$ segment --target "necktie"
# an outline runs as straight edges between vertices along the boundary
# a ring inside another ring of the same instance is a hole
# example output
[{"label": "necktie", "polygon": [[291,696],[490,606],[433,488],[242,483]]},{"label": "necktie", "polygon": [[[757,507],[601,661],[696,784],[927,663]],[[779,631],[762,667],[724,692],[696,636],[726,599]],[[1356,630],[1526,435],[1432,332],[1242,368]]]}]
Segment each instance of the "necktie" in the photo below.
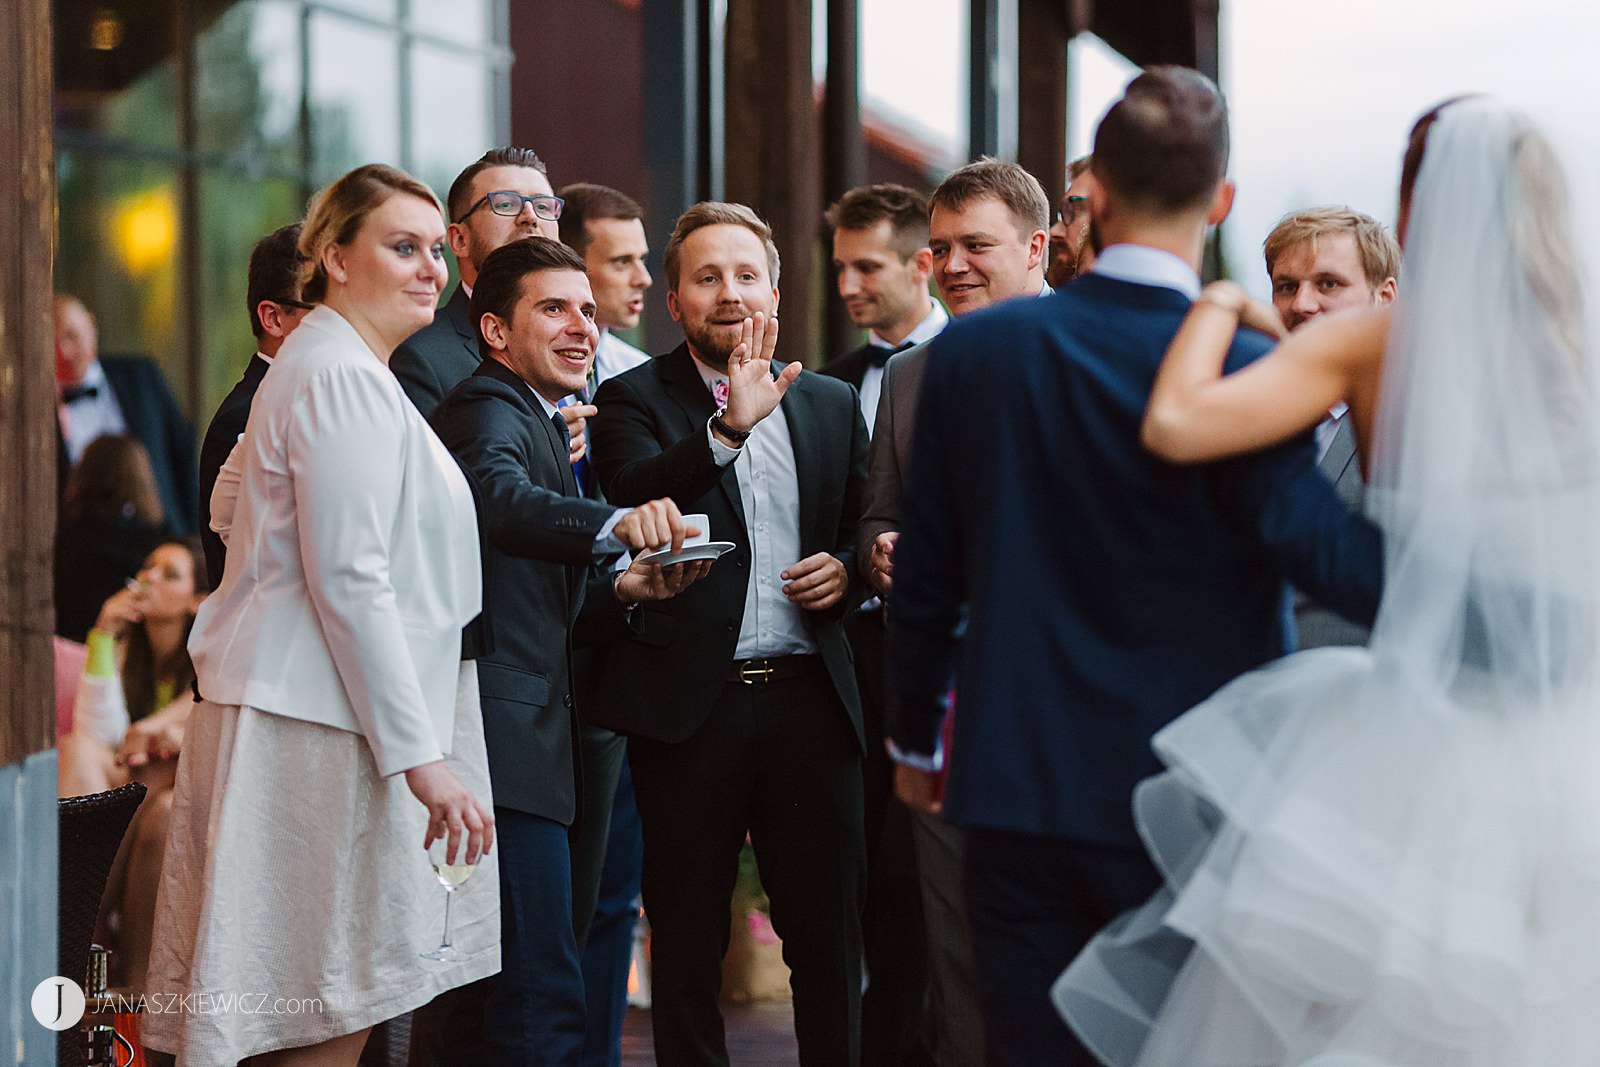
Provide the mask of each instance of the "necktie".
[{"label": "necktie", "polygon": [[[572,465],[573,474],[580,495],[587,497],[589,493],[589,483],[590,473],[587,454]],[[561,439],[566,442],[570,442],[570,436],[566,421],[560,410],[552,414],[552,421],[557,427],[560,432]],[[568,397],[561,401],[557,408],[565,408],[573,398]]]},{"label": "necktie", "polygon": [[63,403],[71,404],[80,399],[92,399],[98,396],[99,389],[97,385],[77,385],[63,388],[61,395]]},{"label": "necktie", "polygon": [[914,346],[914,342],[906,341],[892,348],[869,344],[867,357],[870,365],[879,368],[883,368],[891,357]]}]

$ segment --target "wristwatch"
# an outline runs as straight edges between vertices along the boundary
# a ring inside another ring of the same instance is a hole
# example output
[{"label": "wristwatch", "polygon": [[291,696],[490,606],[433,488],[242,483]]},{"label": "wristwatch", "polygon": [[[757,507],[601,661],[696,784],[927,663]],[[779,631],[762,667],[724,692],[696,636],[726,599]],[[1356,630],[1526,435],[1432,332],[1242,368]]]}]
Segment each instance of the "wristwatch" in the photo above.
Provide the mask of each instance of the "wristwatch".
[{"label": "wristwatch", "polygon": [[726,410],[725,406],[717,409],[711,418],[710,423],[712,430],[734,442],[736,446],[741,445],[751,436],[751,431],[741,431],[733,429],[725,422],[724,417]]}]

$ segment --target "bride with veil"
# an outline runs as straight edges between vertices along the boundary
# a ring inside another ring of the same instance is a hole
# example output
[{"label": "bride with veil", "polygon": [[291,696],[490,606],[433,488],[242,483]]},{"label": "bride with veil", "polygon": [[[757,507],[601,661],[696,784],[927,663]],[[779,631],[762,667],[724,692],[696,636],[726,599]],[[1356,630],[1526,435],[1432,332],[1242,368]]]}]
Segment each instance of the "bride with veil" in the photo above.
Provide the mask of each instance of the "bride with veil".
[{"label": "bride with veil", "polygon": [[1208,288],[1170,348],[1147,413],[1146,442],[1168,458],[1188,463],[1261,448],[1314,425],[1337,400],[1349,400],[1368,465],[1368,509],[1386,534],[1386,591],[1368,649],[1323,648],[1291,656],[1234,681],[1155,737],[1167,773],[1142,784],[1134,800],[1142,835],[1168,882],[1161,894],[1103,931],[1060,977],[1052,997],[1080,1038],[1108,1064],[1171,1067],[1548,1067],[1600,1064],[1600,394],[1596,379],[1596,308],[1585,300],[1585,266],[1600,230],[1573,226],[1593,196],[1570,203],[1566,189],[1600,190],[1527,114],[1492,100],[1471,97],[1444,105],[1418,122],[1402,183],[1401,238],[1408,252],[1396,308],[1349,313],[1307,326],[1254,366],[1222,379],[1222,355],[1245,306],[1238,288]]}]

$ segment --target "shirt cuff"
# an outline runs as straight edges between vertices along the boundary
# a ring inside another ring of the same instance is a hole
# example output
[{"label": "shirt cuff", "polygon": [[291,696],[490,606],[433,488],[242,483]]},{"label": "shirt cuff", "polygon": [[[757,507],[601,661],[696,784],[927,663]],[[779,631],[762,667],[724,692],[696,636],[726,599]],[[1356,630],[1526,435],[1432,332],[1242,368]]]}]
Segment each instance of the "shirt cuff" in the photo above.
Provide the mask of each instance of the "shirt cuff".
[{"label": "shirt cuff", "polygon": [[891,739],[885,738],[885,746],[890,757],[895,763],[903,764],[928,773],[938,773],[943,771],[944,755],[941,741],[936,743],[935,750],[932,756],[904,751]]},{"label": "shirt cuff", "polygon": [[741,453],[741,449],[731,447],[720,441],[715,435],[708,420],[706,427],[706,433],[714,462],[721,467],[726,467],[732,464]]},{"label": "shirt cuff", "polygon": [[599,562],[618,555],[627,556],[627,546],[614,536],[614,530],[621,519],[631,509],[617,508],[595,536],[595,557]]}]

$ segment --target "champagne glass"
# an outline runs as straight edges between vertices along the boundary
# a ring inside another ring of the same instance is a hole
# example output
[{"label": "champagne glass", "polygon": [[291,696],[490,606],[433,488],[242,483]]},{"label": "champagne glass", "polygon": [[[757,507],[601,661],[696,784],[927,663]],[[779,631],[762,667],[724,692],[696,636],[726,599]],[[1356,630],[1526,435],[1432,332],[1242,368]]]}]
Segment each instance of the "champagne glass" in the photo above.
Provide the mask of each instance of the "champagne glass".
[{"label": "champagne glass", "polygon": [[[453,947],[450,928],[451,900],[456,890],[469,879],[475,868],[475,864],[464,863],[467,845],[464,837],[458,842],[456,855],[452,857],[448,851],[448,837],[442,837],[432,842],[427,851],[429,861],[439,882],[445,891],[444,930],[439,948],[420,954],[423,958],[446,962],[462,959],[462,955]],[[463,862],[450,862],[453,858]]]}]

